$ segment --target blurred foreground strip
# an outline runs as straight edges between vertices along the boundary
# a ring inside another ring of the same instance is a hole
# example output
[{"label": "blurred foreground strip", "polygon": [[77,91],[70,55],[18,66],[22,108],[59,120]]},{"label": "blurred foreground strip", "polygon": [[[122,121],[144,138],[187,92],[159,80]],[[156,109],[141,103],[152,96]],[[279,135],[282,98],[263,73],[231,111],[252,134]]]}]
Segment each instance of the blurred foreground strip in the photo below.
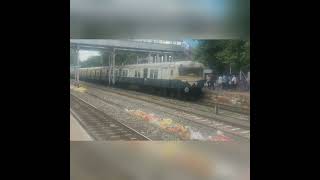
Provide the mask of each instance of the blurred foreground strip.
[{"label": "blurred foreground strip", "polygon": [[163,38],[182,39],[186,38],[199,39],[228,39],[249,38],[250,28],[250,0],[155,0],[100,0],[70,0],[70,37],[73,38],[91,39],[111,37],[116,38],[140,38],[144,39],[155,38]]},{"label": "blurred foreground strip", "polygon": [[203,180],[210,179],[233,180],[235,179],[240,180],[244,179],[249,180],[250,164],[250,146],[244,149],[234,144],[215,143],[179,142],[70,142],[70,149],[71,179],[84,180],[113,179],[122,180],[147,180],[151,179],[156,180],[168,179],[183,180],[189,180],[199,179]]}]

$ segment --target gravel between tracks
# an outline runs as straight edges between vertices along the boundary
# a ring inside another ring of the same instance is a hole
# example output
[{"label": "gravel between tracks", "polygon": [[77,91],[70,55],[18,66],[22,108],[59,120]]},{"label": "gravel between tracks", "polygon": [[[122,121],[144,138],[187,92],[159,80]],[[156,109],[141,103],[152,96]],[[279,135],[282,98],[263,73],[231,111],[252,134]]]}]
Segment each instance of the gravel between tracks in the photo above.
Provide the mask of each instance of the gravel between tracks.
[{"label": "gravel between tracks", "polygon": [[[127,113],[126,109],[138,110],[142,110],[147,113],[152,113],[162,118],[169,118],[176,122],[189,127],[192,131],[201,133],[204,137],[209,136],[216,135],[217,131],[212,128],[201,125],[193,122],[184,118],[175,110],[143,101],[123,96],[110,92],[104,91],[100,89],[96,89],[91,87],[86,87],[86,92],[78,92],[71,89],[71,93],[78,96],[99,108],[107,114],[112,116],[122,122],[135,129],[146,136],[153,140],[179,140],[178,136],[168,133],[156,127],[149,123],[147,123],[138,118]],[[227,133],[228,135],[233,137],[233,139],[244,139]]]}]

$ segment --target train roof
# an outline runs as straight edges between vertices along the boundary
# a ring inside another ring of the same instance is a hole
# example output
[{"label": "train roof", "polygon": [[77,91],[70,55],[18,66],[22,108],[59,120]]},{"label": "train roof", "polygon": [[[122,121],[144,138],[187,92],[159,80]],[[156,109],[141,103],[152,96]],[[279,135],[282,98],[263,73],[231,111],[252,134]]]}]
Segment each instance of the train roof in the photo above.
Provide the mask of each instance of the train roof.
[{"label": "train roof", "polygon": [[155,63],[151,63],[135,64],[125,65],[121,66],[125,68],[136,67],[152,67],[159,66],[157,67],[172,66],[191,66],[198,67],[202,67],[204,66],[200,63],[191,61],[178,61],[176,62],[163,62]]},{"label": "train roof", "polygon": [[[160,66],[158,67],[169,66],[171,65],[176,66],[197,67],[204,67],[202,63],[191,61],[179,61],[175,62],[165,62],[153,63],[135,64],[126,65],[120,66],[115,66],[118,67],[128,68],[133,67],[149,67]],[[98,67],[94,67],[80,68],[81,69],[100,69],[104,67],[109,67],[107,66],[102,66]]]}]

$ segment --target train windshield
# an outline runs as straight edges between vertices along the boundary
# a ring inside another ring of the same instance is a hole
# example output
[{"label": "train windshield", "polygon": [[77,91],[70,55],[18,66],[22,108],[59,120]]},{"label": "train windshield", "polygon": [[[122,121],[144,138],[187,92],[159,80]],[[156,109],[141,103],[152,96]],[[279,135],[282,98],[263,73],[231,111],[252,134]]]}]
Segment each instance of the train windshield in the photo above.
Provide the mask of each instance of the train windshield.
[{"label": "train windshield", "polygon": [[197,77],[202,77],[203,69],[204,68],[196,67],[180,67],[179,70],[179,76]]}]

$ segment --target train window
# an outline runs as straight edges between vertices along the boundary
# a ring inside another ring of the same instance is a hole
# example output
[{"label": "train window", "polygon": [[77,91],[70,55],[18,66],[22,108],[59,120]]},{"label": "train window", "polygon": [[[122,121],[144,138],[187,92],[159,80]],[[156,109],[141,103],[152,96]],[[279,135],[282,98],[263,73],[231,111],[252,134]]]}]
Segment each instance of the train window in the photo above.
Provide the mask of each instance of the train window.
[{"label": "train window", "polygon": [[122,77],[128,77],[128,70],[122,70]]},{"label": "train window", "polygon": [[135,76],[136,78],[140,78],[140,74],[139,70],[135,70]]},{"label": "train window", "polygon": [[150,78],[153,79],[157,79],[158,77],[158,70],[150,70]]},{"label": "train window", "polygon": [[146,68],[144,68],[143,73],[143,78],[147,78],[148,74],[148,69]]},{"label": "train window", "polygon": [[180,67],[179,70],[179,75],[182,76],[202,76],[202,68],[194,68],[184,67]]},{"label": "train window", "polygon": [[154,75],[154,79],[157,79],[158,77],[158,70],[155,70]]},{"label": "train window", "polygon": [[150,70],[150,78],[153,79],[154,71],[155,70]]}]

